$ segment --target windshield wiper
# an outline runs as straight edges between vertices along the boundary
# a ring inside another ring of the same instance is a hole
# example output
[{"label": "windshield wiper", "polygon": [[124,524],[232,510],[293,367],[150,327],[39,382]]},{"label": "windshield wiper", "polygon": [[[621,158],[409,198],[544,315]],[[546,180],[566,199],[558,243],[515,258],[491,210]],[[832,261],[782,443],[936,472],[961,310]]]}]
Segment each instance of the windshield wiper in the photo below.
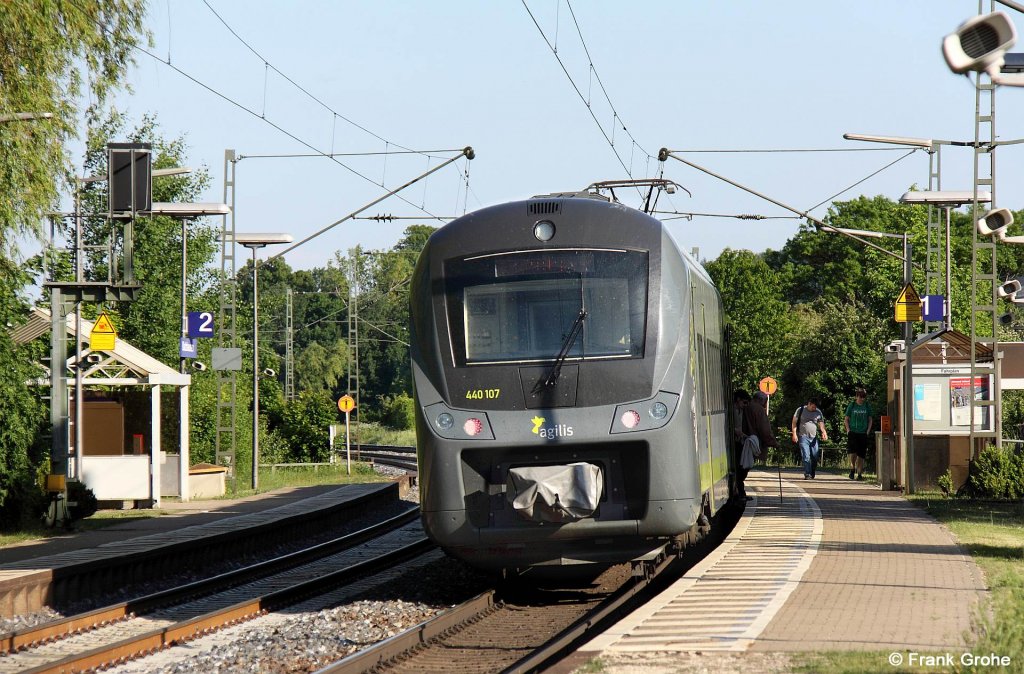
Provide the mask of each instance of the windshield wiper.
[{"label": "windshield wiper", "polygon": [[589,314],[581,307],[580,311],[573,323],[569,332],[566,336],[563,342],[560,350],[552,366],[544,378],[538,381],[531,392],[535,395],[547,387],[553,386],[559,377],[562,366],[567,357],[569,352],[582,331],[583,323]]}]

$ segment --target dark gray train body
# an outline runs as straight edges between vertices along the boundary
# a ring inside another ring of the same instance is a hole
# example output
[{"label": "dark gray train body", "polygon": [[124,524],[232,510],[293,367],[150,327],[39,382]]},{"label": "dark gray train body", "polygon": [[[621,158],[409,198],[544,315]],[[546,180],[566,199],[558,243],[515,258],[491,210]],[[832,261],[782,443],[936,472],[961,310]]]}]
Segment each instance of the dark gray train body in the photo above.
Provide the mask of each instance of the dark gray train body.
[{"label": "dark gray train body", "polygon": [[[411,290],[411,350],[417,414],[417,437],[422,517],[427,533],[447,551],[478,566],[500,569],[628,560],[690,531],[716,513],[729,500],[731,464],[727,423],[727,376],[721,299],[703,268],[675,244],[658,220],[631,208],[586,195],[555,195],[486,208],[458,219],[434,232],[419,259]],[[572,474],[581,463],[593,484],[554,481],[556,491],[597,486],[600,500],[592,513],[562,519],[512,506],[520,475],[536,469]],[[571,341],[556,380],[547,386],[557,354]]]}]

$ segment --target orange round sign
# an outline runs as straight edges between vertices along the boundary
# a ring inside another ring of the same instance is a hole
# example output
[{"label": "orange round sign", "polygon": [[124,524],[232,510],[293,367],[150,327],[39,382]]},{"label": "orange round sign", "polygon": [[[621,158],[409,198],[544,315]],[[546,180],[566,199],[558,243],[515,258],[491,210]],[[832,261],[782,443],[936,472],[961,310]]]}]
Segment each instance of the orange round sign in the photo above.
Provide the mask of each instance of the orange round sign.
[{"label": "orange round sign", "polygon": [[340,411],[347,414],[351,412],[356,407],[354,399],[348,395],[343,395],[338,401],[338,407]]},{"label": "orange round sign", "polygon": [[773,395],[777,391],[778,387],[777,381],[770,377],[765,377],[759,381],[759,390],[767,395]]}]

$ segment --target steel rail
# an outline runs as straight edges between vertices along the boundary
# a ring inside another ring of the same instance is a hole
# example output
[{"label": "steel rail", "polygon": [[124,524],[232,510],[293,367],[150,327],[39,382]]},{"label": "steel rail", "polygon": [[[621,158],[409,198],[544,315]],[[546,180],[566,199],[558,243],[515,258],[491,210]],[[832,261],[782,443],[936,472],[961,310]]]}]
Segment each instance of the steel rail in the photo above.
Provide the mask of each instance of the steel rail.
[{"label": "steel rail", "polygon": [[269,611],[295,603],[309,596],[343,584],[359,577],[377,573],[405,560],[432,550],[435,544],[424,537],[409,544],[378,556],[303,582],[177,623],[169,627],[156,629],[26,670],[22,674],[62,674],[68,672],[96,669],[142,656],[207,634],[218,629],[257,617]]}]

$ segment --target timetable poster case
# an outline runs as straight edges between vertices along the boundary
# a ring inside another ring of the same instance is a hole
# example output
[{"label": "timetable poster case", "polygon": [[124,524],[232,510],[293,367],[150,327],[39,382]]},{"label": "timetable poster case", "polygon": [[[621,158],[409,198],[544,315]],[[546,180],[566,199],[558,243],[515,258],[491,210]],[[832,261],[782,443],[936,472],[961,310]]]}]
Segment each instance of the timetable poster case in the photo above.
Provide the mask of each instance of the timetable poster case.
[{"label": "timetable poster case", "polygon": [[[951,425],[969,427],[971,418],[971,403],[972,389],[970,377],[950,377],[949,382],[951,421]],[[976,400],[990,400],[990,385],[989,376],[974,377],[973,394]],[[975,417],[976,427],[988,428],[988,408],[980,408],[975,411]]]},{"label": "timetable poster case", "polygon": [[[914,433],[926,435],[970,435],[970,423],[971,408],[969,399],[972,394],[970,367],[953,364],[924,364],[914,367],[912,391]],[[974,393],[978,400],[990,400],[992,389],[992,374],[976,374],[974,378],[976,386]],[[991,412],[986,408],[975,408],[975,430],[989,430]]]}]

